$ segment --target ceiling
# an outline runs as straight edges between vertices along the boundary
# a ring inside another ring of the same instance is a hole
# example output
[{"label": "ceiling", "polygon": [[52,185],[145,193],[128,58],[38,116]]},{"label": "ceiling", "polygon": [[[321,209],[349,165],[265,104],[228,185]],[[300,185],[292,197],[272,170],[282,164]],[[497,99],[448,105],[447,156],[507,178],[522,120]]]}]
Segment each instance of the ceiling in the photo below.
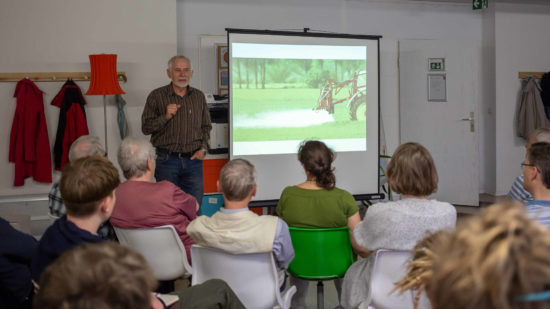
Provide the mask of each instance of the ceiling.
[{"label": "ceiling", "polygon": [[[398,2],[435,2],[433,3],[441,2],[452,3],[471,4],[473,0],[375,0],[373,1],[386,2],[391,2],[389,1]],[[491,5],[491,3],[507,3],[528,4],[546,4],[550,5],[550,0],[487,0],[489,1],[489,5]]]}]

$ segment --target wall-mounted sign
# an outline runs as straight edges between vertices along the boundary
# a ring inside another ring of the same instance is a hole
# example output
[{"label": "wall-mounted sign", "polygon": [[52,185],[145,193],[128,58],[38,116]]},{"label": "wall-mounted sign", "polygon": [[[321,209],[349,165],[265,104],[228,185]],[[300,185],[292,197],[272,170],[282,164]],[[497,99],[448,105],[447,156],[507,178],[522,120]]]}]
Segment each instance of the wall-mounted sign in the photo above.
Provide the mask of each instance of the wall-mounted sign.
[{"label": "wall-mounted sign", "polygon": [[428,101],[433,102],[447,102],[446,93],[446,73],[440,73],[438,74],[428,74]]},{"label": "wall-mounted sign", "polygon": [[445,58],[429,58],[428,61],[428,67],[429,71],[445,71]]},{"label": "wall-mounted sign", "polygon": [[473,2],[472,6],[473,10],[478,10],[486,8],[488,8],[488,0],[472,0]]}]

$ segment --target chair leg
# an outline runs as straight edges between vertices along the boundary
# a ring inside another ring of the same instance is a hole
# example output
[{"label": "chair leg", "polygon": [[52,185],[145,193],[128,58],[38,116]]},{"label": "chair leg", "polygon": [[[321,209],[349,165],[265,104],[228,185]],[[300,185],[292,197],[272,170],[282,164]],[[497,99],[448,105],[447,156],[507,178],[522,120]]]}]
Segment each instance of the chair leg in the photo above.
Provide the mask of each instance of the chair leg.
[{"label": "chair leg", "polygon": [[168,280],[166,281],[157,281],[159,282],[156,292],[160,293],[165,294],[172,292],[175,290],[175,280]]},{"label": "chair leg", "polygon": [[318,281],[317,288],[317,308],[320,309],[324,309],[324,298],[323,283],[322,281]]}]

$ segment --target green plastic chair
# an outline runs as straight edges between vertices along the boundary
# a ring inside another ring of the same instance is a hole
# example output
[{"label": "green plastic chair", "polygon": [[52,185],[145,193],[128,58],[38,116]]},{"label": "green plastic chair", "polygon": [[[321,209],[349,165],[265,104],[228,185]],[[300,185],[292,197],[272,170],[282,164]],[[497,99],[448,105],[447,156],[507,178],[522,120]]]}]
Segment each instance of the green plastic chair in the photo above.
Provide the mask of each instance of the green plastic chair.
[{"label": "green plastic chair", "polygon": [[289,227],[291,238],[295,252],[295,256],[288,268],[289,273],[298,278],[313,281],[318,281],[317,288],[317,308],[322,309],[324,306],[323,283],[322,281],[335,279],[344,277],[345,273],[354,260],[348,227],[313,229]]}]

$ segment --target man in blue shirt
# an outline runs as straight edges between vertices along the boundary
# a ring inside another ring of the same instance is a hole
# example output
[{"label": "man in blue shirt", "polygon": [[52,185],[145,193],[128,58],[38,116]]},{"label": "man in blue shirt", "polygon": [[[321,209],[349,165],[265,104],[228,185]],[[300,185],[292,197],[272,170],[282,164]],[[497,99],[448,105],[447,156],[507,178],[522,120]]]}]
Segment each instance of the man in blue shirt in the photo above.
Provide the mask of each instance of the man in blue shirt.
[{"label": "man in blue shirt", "polygon": [[523,168],[524,184],[524,188],[533,196],[533,200],[525,202],[528,215],[532,218],[549,227],[550,227],[550,143],[535,143],[528,149],[526,159],[522,164]]}]

